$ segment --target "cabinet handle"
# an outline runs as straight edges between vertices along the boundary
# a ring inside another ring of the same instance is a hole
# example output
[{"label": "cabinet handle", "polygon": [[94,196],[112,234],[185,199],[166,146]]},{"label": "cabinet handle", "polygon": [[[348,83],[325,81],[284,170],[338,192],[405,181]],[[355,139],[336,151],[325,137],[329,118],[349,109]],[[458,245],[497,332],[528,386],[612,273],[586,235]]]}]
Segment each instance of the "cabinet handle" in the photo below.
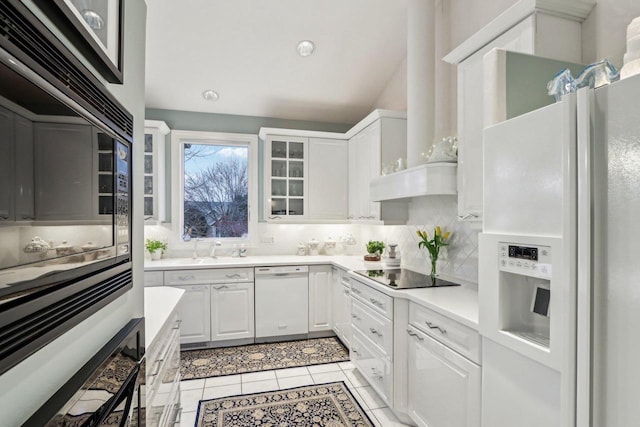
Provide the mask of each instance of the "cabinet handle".
[{"label": "cabinet handle", "polygon": [[164,359],[162,358],[155,361],[154,364],[156,368],[155,371],[149,376],[156,376],[159,372],[161,363],[162,363]]},{"label": "cabinet handle", "polygon": [[469,219],[475,219],[479,218],[479,214],[469,213],[468,214],[462,215],[458,215],[458,220],[463,221]]},{"label": "cabinet handle", "polygon": [[33,216],[23,215],[22,218],[24,220],[35,220],[35,217]]},{"label": "cabinet handle", "polygon": [[351,291],[357,294],[361,294],[361,291],[356,288],[352,288]]},{"label": "cabinet handle", "polygon": [[0,215],[0,220],[8,220],[9,218],[9,216],[5,215]]},{"label": "cabinet handle", "polygon": [[374,298],[370,298],[370,302],[375,305],[381,307],[379,308],[383,308],[384,306],[384,304],[376,299]]},{"label": "cabinet handle", "polygon": [[226,274],[225,276],[228,278],[240,278],[241,276],[241,275],[237,273],[232,273],[234,274]]},{"label": "cabinet handle", "polygon": [[355,314],[352,314],[351,317],[359,321],[362,320],[362,319]]},{"label": "cabinet handle", "polygon": [[182,411],[183,413],[183,407],[180,407],[176,416],[176,422],[175,420],[174,425],[180,425],[181,421]]},{"label": "cabinet handle", "polygon": [[351,293],[347,290],[345,290],[343,291],[345,295],[349,296],[350,294]]},{"label": "cabinet handle", "polygon": [[219,290],[226,288],[228,288],[228,286],[226,285],[222,285],[218,286],[213,286],[214,289]]},{"label": "cabinet handle", "polygon": [[377,336],[381,337],[383,336],[382,333],[381,333],[374,328],[370,328],[370,332],[373,334],[377,335]]},{"label": "cabinet handle", "polygon": [[435,329],[439,330],[441,334],[446,335],[447,333],[446,329],[442,328],[435,324],[428,321],[425,321],[426,325],[431,329]]},{"label": "cabinet handle", "polygon": [[188,275],[190,276],[179,276],[178,279],[182,281],[191,280],[195,279],[196,278],[192,275]]},{"label": "cabinet handle", "polygon": [[351,350],[354,354],[359,355],[360,355],[359,351],[354,347],[352,347]]},{"label": "cabinet handle", "polygon": [[374,376],[374,378],[378,378],[376,379],[381,380],[383,379],[383,375],[375,368],[371,367],[373,368],[370,368],[371,371]]},{"label": "cabinet handle", "polygon": [[177,321],[176,319],[175,326],[171,329],[175,330],[179,329],[182,322],[182,319],[178,319]]},{"label": "cabinet handle", "polygon": [[407,329],[407,331],[408,335],[416,338],[421,341],[425,340],[424,339],[424,338],[420,336],[411,330],[409,329]]},{"label": "cabinet handle", "polygon": [[268,219],[281,219],[281,217],[279,216],[269,216]]}]

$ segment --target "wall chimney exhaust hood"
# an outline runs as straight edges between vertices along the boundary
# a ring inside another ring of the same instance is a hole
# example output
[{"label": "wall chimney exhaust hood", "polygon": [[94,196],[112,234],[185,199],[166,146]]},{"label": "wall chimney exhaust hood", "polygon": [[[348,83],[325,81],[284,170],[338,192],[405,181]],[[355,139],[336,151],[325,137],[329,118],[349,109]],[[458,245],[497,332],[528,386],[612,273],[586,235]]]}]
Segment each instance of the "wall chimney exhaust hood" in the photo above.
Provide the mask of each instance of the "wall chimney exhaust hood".
[{"label": "wall chimney exhaust hood", "polygon": [[372,201],[381,201],[407,199],[407,198],[435,195],[457,195],[457,163],[443,163],[433,163],[423,164],[384,176],[372,179],[370,186],[370,195]]}]

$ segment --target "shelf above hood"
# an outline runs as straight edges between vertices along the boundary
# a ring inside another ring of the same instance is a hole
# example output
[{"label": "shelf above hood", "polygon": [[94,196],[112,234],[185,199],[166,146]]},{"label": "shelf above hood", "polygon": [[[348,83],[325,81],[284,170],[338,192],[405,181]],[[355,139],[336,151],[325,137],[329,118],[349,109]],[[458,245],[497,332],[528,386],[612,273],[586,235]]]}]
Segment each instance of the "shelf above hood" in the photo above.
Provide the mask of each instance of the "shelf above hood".
[{"label": "shelf above hood", "polygon": [[373,179],[370,184],[370,195],[372,201],[380,201],[404,199],[415,197],[435,195],[457,195],[457,163],[431,163],[420,165],[388,175]]}]

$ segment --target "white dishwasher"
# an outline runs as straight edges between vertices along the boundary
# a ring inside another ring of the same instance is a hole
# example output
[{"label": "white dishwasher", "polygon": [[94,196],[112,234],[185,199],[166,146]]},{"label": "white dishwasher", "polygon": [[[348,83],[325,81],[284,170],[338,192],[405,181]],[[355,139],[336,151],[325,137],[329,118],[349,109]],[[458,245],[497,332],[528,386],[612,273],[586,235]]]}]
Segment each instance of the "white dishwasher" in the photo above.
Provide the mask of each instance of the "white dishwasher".
[{"label": "white dishwasher", "polygon": [[276,267],[255,267],[255,338],[308,334],[308,266],[280,266]]}]

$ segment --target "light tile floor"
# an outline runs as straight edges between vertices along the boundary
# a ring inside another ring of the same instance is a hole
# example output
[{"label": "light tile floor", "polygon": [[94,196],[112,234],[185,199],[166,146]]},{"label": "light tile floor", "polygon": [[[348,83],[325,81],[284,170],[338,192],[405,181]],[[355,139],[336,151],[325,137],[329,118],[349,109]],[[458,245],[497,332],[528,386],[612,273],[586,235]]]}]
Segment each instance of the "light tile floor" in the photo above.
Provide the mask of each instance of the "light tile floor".
[{"label": "light tile floor", "polygon": [[354,365],[350,362],[328,364],[275,370],[252,373],[185,381],[181,381],[181,401],[183,409],[180,427],[194,427],[199,401],[231,396],[283,389],[330,382],[343,381],[360,404],[376,427],[401,427],[407,425],[400,422],[362,376],[355,369]]}]

